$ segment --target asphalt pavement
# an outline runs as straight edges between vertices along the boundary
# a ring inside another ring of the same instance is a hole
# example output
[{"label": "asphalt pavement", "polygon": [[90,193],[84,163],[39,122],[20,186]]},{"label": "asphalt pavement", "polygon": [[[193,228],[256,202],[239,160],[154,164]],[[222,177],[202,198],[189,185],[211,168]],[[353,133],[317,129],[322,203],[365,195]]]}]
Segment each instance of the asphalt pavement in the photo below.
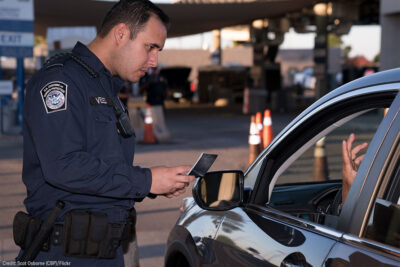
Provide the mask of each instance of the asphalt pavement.
[{"label": "asphalt pavement", "polygon": [[[247,167],[248,159],[248,136],[250,120],[250,116],[241,114],[241,105],[234,105],[227,107],[215,107],[208,105],[176,105],[166,109],[165,115],[167,126],[173,138],[169,141],[152,145],[137,144],[134,164],[144,167],[158,166],[191,165],[196,161],[199,155],[203,152],[219,154],[211,170],[232,169],[239,169],[244,171]],[[15,213],[20,210],[24,210],[23,201],[26,195],[26,190],[21,179],[23,146],[22,136],[9,136],[1,135],[0,140],[0,195],[1,199],[0,208],[1,213],[0,220],[0,262],[14,259],[19,249],[14,243],[12,237],[12,221]],[[180,197],[169,199],[162,197],[158,197],[154,200],[148,199],[136,204],[137,214],[137,232],[140,260],[140,266],[144,267],[163,266],[163,259],[166,241],[170,230],[175,223],[179,215],[179,207],[183,198],[191,195],[191,187]],[[275,135],[286,126],[289,121],[294,118],[295,114],[272,112],[272,118],[273,130]]]}]

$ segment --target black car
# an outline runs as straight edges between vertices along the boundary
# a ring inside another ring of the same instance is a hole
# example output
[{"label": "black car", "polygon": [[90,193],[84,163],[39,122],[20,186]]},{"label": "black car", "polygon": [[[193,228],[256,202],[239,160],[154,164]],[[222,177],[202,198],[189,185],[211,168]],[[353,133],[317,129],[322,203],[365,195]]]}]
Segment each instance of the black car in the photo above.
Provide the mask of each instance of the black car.
[{"label": "black car", "polygon": [[[288,125],[257,158],[244,174],[240,171],[224,171],[210,172],[197,181],[193,189],[193,198],[184,199],[181,209],[181,214],[168,239],[165,257],[165,267],[194,266],[400,266],[400,198],[400,68],[368,76],[342,86],[323,97],[303,112]],[[346,200],[340,212],[332,212],[332,207],[341,189],[342,156],[341,151],[342,140],[346,139],[350,133],[355,133],[357,142],[369,142],[368,147]],[[324,175],[314,175],[317,159],[314,155],[314,145],[324,137]]]}]

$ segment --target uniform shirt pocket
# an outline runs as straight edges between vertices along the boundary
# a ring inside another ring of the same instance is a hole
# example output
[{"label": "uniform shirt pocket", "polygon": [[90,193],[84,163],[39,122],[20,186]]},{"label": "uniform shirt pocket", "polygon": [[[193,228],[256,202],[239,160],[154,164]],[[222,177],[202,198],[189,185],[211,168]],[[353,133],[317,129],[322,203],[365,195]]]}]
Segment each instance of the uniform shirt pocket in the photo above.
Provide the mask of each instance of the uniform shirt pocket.
[{"label": "uniform shirt pocket", "polygon": [[104,156],[108,154],[110,155],[114,155],[114,153],[118,153],[120,144],[120,140],[117,127],[117,120],[116,116],[111,108],[104,109],[97,109],[93,111],[93,117],[91,131],[91,137],[88,139],[91,140],[92,146],[91,144],[92,149]]},{"label": "uniform shirt pocket", "polygon": [[96,122],[101,123],[116,123],[116,115],[113,113],[101,110],[98,110],[94,112],[94,117]]}]

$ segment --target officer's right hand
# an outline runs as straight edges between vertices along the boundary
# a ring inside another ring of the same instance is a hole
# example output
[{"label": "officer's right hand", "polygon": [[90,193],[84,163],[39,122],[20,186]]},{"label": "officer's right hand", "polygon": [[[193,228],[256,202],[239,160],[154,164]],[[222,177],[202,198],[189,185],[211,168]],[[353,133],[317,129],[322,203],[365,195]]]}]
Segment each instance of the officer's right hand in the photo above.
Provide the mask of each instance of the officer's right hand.
[{"label": "officer's right hand", "polygon": [[179,166],[175,167],[156,167],[150,168],[152,173],[152,183],[150,193],[160,195],[164,195],[167,197],[179,196],[181,194],[185,192],[185,188],[193,181],[195,180],[195,177],[186,175],[186,173],[190,170],[191,166]]}]

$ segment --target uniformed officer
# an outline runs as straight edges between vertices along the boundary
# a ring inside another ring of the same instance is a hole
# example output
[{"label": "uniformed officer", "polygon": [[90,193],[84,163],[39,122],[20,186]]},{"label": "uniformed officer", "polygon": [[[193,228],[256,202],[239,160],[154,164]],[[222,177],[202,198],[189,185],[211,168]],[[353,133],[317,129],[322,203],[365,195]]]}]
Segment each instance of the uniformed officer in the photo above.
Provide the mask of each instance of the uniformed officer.
[{"label": "uniformed officer", "polygon": [[168,17],[157,7],[148,0],[120,0],[106,15],[97,36],[87,47],[78,42],[70,55],[61,56],[52,60],[33,76],[27,86],[24,110],[24,135],[23,180],[27,189],[27,196],[24,203],[29,214],[43,221],[58,200],[62,200],[66,204],[56,222],[62,228],[50,237],[50,251],[40,251],[34,261],[62,260],[74,266],[123,266],[122,250],[119,245],[122,231],[135,198],[143,198],[151,194],[171,197],[180,195],[195,177],[184,175],[191,166],[142,168],[138,166],[133,166],[135,139],[134,135],[126,123],[126,111],[117,97],[118,90],[123,86],[124,81],[136,82],[146,73],[149,68],[157,66],[158,52],[163,48],[167,33]]}]

